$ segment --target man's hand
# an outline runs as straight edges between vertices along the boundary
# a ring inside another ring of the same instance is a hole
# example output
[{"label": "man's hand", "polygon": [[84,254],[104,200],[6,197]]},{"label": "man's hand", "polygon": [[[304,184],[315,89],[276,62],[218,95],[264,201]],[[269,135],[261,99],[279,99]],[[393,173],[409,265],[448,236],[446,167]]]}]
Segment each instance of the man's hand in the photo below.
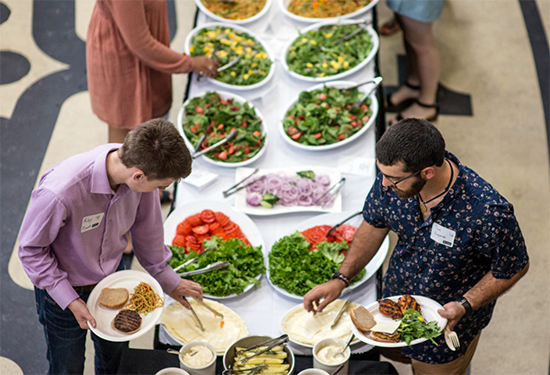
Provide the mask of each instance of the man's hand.
[{"label": "man's hand", "polygon": [[444,309],[439,309],[438,312],[442,317],[448,319],[447,327],[452,330],[458,321],[465,315],[466,311],[464,307],[457,301],[453,301],[448,303],[443,306]]},{"label": "man's hand", "polygon": [[202,300],[202,293],[203,293],[201,285],[193,281],[187,280],[182,279],[178,286],[168,295],[175,300],[181,303],[185,308],[190,309],[189,303],[182,297],[187,296],[194,297]]},{"label": "man's hand", "polygon": [[193,59],[194,67],[193,72],[201,72],[207,75],[208,77],[213,78],[217,75],[217,70],[219,67],[219,63],[212,59],[205,56],[198,56],[191,58]]},{"label": "man's hand", "polygon": [[86,322],[89,321],[92,327],[96,329],[96,320],[92,316],[87,307],[86,303],[82,299],[78,298],[69,303],[68,307],[74,315],[76,319],[79,324],[80,328],[85,329],[89,329],[89,327]]},{"label": "man's hand", "polygon": [[[316,286],[312,289],[304,296],[303,300],[304,308],[309,312],[319,313],[323,311],[324,307],[339,297],[341,293],[345,286],[344,282],[338,279],[334,279],[322,284]],[[317,307],[315,309],[314,303]]]}]

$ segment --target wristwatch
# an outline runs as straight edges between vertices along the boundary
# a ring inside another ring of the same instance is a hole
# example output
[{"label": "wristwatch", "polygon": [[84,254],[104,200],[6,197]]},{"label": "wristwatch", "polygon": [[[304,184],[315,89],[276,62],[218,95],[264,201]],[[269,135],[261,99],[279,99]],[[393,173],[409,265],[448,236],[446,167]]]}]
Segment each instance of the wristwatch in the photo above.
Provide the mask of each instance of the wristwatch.
[{"label": "wristwatch", "polygon": [[464,307],[466,312],[464,316],[464,318],[466,318],[472,315],[473,311],[474,311],[471,305],[465,296],[463,299],[458,302]]},{"label": "wristwatch", "polygon": [[346,288],[347,287],[350,285],[350,281],[348,277],[339,272],[336,272],[332,275],[331,279],[338,279],[342,281],[346,284]]}]

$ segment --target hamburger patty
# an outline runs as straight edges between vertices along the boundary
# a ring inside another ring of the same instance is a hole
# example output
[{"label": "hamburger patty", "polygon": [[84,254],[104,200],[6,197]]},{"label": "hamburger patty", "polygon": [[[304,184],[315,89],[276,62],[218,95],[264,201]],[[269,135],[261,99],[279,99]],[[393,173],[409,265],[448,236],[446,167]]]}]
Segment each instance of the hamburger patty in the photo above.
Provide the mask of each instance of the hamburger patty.
[{"label": "hamburger patty", "polygon": [[400,306],[395,302],[391,300],[387,299],[383,299],[378,301],[379,303],[379,309],[380,313],[393,319],[402,319],[403,315]]},{"label": "hamburger patty", "polygon": [[125,333],[129,333],[137,330],[141,325],[142,319],[140,315],[136,311],[130,310],[121,310],[115,317],[113,323],[114,328],[121,332]]},{"label": "hamburger patty", "polygon": [[406,294],[399,298],[398,303],[398,304],[401,309],[402,313],[403,313],[408,309],[412,309],[421,312],[420,306],[419,306],[417,302],[412,296]]}]

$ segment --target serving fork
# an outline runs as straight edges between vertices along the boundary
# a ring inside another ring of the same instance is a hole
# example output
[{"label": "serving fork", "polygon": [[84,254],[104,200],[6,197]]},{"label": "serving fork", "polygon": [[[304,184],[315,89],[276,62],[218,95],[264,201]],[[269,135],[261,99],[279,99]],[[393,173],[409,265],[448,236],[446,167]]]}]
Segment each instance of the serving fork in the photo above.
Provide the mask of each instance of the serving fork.
[{"label": "serving fork", "polygon": [[448,347],[453,351],[454,351],[459,348],[460,348],[460,342],[458,336],[455,331],[451,331],[447,326],[444,331],[444,335],[445,341]]}]

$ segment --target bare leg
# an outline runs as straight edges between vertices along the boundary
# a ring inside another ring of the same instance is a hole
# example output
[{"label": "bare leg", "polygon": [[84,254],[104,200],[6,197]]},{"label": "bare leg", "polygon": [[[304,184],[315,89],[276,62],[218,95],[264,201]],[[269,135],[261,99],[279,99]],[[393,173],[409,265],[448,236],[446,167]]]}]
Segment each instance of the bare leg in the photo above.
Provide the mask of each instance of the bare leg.
[{"label": "bare leg", "polygon": [[[414,20],[404,16],[397,15],[404,32],[405,37],[408,44],[414,53],[420,86],[421,88],[417,99],[424,104],[435,104],[437,92],[440,70],[440,59],[439,52],[433,32],[433,23],[426,23]],[[403,117],[429,118],[436,114],[436,108],[424,108],[415,103],[402,112]]]},{"label": "bare leg", "polygon": [[108,131],[108,143],[123,143],[126,136],[129,133],[130,129],[120,129],[113,127],[109,124]]}]

